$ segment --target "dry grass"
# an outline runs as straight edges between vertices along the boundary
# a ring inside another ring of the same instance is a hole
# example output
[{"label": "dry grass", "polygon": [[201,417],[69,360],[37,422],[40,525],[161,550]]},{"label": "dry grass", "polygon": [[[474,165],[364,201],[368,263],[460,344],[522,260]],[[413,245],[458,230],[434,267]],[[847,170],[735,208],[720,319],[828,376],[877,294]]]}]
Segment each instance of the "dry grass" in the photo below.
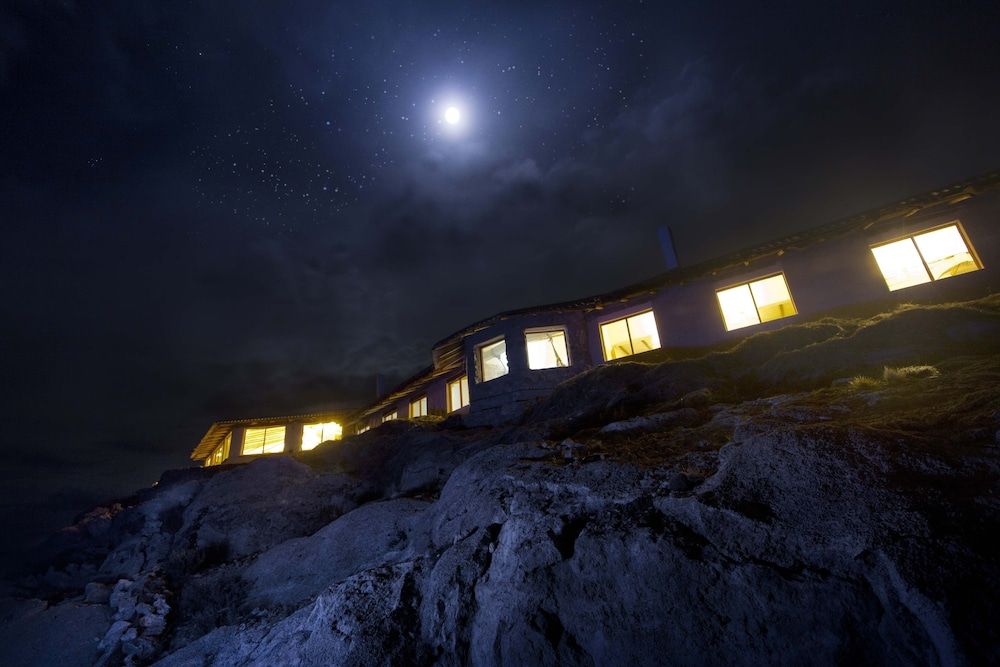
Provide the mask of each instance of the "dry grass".
[{"label": "dry grass", "polygon": [[901,382],[914,379],[919,379],[936,378],[941,374],[936,367],[928,365],[913,365],[897,368],[892,368],[887,366],[883,368],[883,380],[888,383],[897,382]]},{"label": "dry grass", "polygon": [[866,390],[879,388],[883,385],[883,381],[869,376],[859,375],[850,379],[848,386],[854,390]]}]

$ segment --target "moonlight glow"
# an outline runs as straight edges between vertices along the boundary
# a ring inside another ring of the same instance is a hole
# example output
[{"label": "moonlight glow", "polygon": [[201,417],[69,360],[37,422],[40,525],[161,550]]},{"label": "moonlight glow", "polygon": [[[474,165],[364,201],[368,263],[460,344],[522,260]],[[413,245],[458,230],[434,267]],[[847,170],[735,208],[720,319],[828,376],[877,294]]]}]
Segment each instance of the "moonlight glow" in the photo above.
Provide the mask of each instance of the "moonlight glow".
[{"label": "moonlight glow", "polygon": [[447,124],[452,125],[458,125],[462,119],[462,114],[460,109],[455,106],[448,106],[444,113],[444,119]]}]

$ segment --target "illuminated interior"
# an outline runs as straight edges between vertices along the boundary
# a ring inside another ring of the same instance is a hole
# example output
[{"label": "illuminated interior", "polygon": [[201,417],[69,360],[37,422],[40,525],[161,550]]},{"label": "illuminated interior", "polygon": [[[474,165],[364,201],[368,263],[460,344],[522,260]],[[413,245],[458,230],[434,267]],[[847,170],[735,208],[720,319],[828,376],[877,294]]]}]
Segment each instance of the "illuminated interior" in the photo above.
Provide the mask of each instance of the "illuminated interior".
[{"label": "illuminated interior", "polygon": [[381,421],[383,423],[394,420],[398,419],[398,411],[393,411],[382,416]]},{"label": "illuminated interior", "polygon": [[213,451],[205,461],[204,465],[209,466],[220,465],[229,457],[229,453],[231,441],[231,431],[225,437],[222,443],[217,447]]},{"label": "illuminated interior", "polygon": [[479,348],[479,354],[480,368],[482,376],[482,381],[486,382],[506,375],[509,371],[509,367],[506,349],[506,344],[505,339],[501,339],[492,343],[485,344]]},{"label": "illuminated interior", "polygon": [[546,331],[526,331],[525,336],[529,370],[534,370],[569,367],[565,330],[559,329]]},{"label": "illuminated interior", "polygon": [[356,434],[360,435],[361,434],[366,432],[370,430],[370,426],[366,423],[362,425],[361,425],[356,428]]},{"label": "illuminated interior", "polygon": [[470,401],[469,396],[468,376],[464,375],[459,378],[448,383],[448,411],[453,412],[469,405]]},{"label": "illuminated interior", "polygon": [[411,419],[421,417],[426,417],[428,413],[428,404],[427,397],[425,396],[409,403],[409,418]]},{"label": "illuminated interior", "polygon": [[343,432],[342,426],[336,422],[324,422],[326,423],[307,424],[303,426],[302,444],[300,448],[304,451],[312,450],[321,443],[341,439]]},{"label": "illuminated interior", "polygon": [[644,312],[600,325],[603,350],[605,360],[611,360],[661,348],[654,313],[650,310]]},{"label": "illuminated interior", "polygon": [[717,291],[717,296],[727,331],[733,330],[795,315],[797,311],[792,300],[784,274],[780,274]]},{"label": "illuminated interior", "polygon": [[920,233],[906,238],[872,247],[871,251],[890,291],[896,290],[978,270],[982,267],[958,224],[957,223]]},{"label": "illuminated interior", "polygon": [[245,434],[242,450],[242,455],[253,455],[279,453],[284,452],[285,426],[247,428]]}]

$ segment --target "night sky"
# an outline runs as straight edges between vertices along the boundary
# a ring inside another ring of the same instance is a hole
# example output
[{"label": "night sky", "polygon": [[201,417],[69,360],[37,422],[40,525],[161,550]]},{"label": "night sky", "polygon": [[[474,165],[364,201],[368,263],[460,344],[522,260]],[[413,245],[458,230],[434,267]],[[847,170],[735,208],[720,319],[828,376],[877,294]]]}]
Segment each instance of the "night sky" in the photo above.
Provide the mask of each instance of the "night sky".
[{"label": "night sky", "polygon": [[[214,419],[302,412],[372,399],[376,372],[396,381],[430,363],[430,345],[464,325],[506,309],[585,296],[639,280],[663,270],[655,230],[671,225],[682,264],[690,263],[1000,167],[1000,3],[809,3],[521,2],[508,5],[461,2],[50,2],[5,0],[0,6],[0,250],[2,420],[0,489],[7,560],[27,542],[96,503],[149,484],[165,469],[179,466]],[[442,122],[446,106],[460,107],[463,120],[454,127]]]}]

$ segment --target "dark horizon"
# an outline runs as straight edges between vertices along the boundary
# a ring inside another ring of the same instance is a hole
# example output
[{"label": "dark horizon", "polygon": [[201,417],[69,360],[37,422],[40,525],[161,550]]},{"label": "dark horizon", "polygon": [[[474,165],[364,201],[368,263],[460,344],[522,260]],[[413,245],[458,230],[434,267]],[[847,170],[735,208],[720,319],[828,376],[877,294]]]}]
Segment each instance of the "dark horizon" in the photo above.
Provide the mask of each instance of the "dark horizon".
[{"label": "dark horizon", "polygon": [[[376,373],[398,381],[430,363],[430,345],[467,324],[502,311],[609,291],[663,271],[656,229],[669,224],[685,265],[985,173],[1000,166],[999,6],[987,2],[755,6],[718,3],[692,7],[612,3],[548,3],[477,8],[446,2],[429,8],[395,1],[358,7],[224,3],[180,7],[148,2],[96,6],[15,2],[0,8],[0,218],[3,222],[4,386],[3,489],[4,561],[88,507],[152,483],[164,469],[180,467],[211,421],[241,416],[308,412],[372,399]],[[464,123],[454,132],[440,120],[444,105],[462,107]]]}]

